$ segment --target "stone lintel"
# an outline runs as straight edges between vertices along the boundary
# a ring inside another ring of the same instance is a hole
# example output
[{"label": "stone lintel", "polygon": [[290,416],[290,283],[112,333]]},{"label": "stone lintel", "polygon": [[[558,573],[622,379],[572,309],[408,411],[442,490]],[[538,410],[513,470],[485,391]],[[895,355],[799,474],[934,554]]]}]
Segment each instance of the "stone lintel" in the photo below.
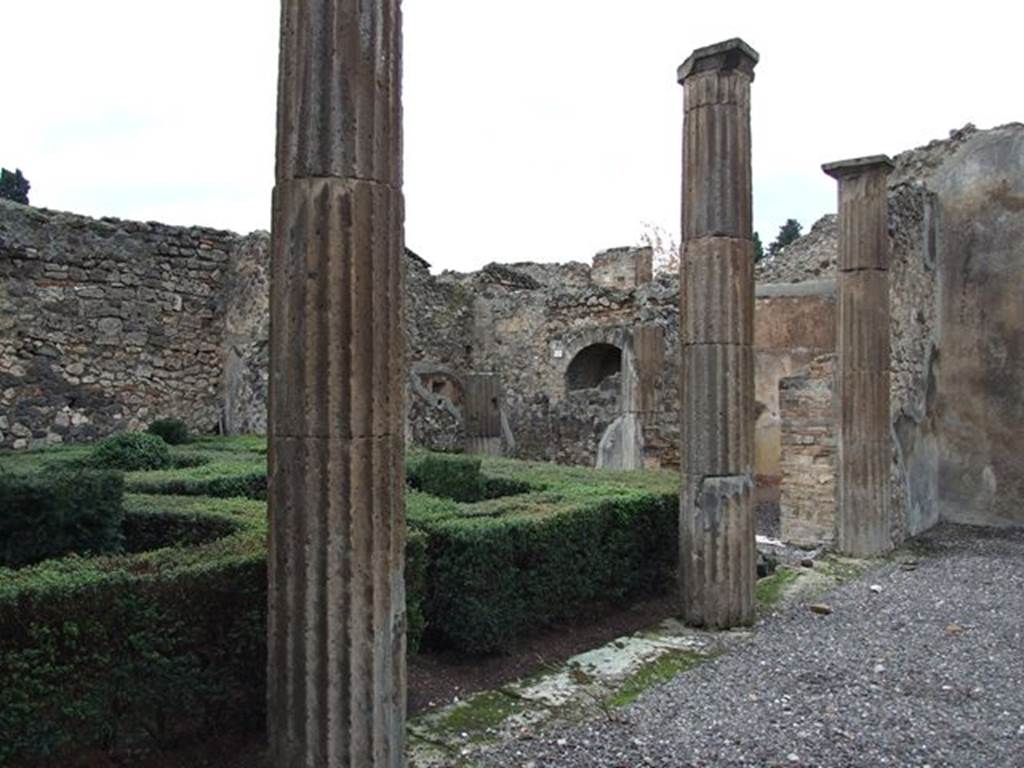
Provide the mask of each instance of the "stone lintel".
[{"label": "stone lintel", "polygon": [[741,70],[753,80],[755,67],[759,59],[759,54],[749,45],[739,38],[733,38],[722,42],[696,49],[680,66],[677,71],[677,81],[681,84],[692,75],[710,71],[724,71]]},{"label": "stone lintel", "polygon": [[843,160],[822,164],[822,171],[834,179],[841,180],[866,173],[880,171],[886,173],[892,172],[894,165],[892,160],[886,155],[875,155],[870,156]]}]

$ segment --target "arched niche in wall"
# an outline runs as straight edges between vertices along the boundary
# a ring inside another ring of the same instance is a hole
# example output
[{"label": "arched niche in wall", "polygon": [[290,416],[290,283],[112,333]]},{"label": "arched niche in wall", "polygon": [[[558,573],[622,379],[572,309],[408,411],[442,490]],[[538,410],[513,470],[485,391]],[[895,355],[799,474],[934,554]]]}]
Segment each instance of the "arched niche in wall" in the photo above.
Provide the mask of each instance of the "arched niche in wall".
[{"label": "arched niche in wall", "polygon": [[463,401],[463,385],[459,378],[449,372],[441,370],[431,370],[418,373],[420,382],[426,391],[435,397],[448,399],[455,406],[461,406]]},{"label": "arched niche in wall", "polygon": [[622,349],[612,344],[600,342],[585,347],[578,352],[572,359],[566,372],[566,387],[568,391],[573,391],[598,387],[605,380],[620,373],[622,369]]}]

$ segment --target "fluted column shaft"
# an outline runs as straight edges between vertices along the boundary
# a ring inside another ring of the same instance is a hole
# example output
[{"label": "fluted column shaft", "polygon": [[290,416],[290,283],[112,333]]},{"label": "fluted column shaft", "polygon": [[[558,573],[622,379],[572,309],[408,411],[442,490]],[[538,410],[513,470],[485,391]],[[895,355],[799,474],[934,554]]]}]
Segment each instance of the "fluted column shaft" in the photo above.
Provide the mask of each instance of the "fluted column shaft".
[{"label": "fluted column shaft", "polygon": [[754,616],[754,588],[756,577],[755,522],[753,512],[754,453],[753,320],[754,294],[751,189],[750,88],[759,54],[739,39],[696,50],[679,69],[678,78],[684,89],[681,293],[680,297],[682,489],[680,507],[680,576],[684,618],[691,625],[722,628],[752,623]]},{"label": "fluted column shaft", "polygon": [[839,230],[838,309],[837,331],[839,423],[838,427],[837,546],[845,554],[861,557],[878,556],[892,550],[890,480],[891,463],[890,390],[889,255],[887,216],[887,181],[893,165],[887,157],[877,156],[824,165],[823,170],[838,181]]},{"label": "fluted column shaft", "polygon": [[400,0],[282,0],[276,179],[272,233],[269,428],[269,534],[268,731],[274,768],[403,765],[405,704],[404,489],[401,377],[404,358],[401,317],[403,233]]}]

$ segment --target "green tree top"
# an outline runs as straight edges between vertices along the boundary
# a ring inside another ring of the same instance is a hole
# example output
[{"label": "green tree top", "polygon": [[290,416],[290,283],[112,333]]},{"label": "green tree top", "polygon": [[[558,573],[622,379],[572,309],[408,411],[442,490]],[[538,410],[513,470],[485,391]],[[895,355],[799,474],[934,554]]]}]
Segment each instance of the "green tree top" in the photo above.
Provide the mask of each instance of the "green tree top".
[{"label": "green tree top", "polygon": [[780,228],[778,236],[771,244],[768,249],[768,255],[773,256],[777,255],[783,248],[796,240],[801,236],[802,230],[802,225],[795,219],[788,219]]},{"label": "green tree top", "polygon": [[16,169],[13,173],[5,168],[0,169],[0,199],[6,199],[20,204],[29,205],[28,193],[30,188],[30,183],[23,175],[20,169]]},{"label": "green tree top", "polygon": [[756,230],[752,236],[754,251],[754,262],[756,263],[762,260],[766,256],[763,245],[758,232]]}]

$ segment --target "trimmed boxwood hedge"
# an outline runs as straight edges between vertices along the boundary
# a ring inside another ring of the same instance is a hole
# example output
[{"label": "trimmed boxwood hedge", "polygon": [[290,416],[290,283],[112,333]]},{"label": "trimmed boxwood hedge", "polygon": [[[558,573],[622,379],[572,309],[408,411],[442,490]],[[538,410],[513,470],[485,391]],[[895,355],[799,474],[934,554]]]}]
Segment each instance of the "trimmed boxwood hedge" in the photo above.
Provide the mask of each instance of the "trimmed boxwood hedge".
[{"label": "trimmed boxwood hedge", "polygon": [[18,567],[69,553],[96,554],[117,551],[121,545],[123,478],[119,472],[79,469],[58,469],[26,475],[17,475],[0,472],[0,566]]},{"label": "trimmed boxwood hedge", "polygon": [[406,467],[406,476],[408,484],[415,489],[431,495],[463,502],[474,502],[485,498],[485,485],[481,470],[481,457],[450,454],[434,454],[417,452],[407,456]]},{"label": "trimmed boxwood hedge", "polygon": [[179,729],[202,732],[230,721],[259,722],[264,698],[258,682],[265,673],[264,633],[266,605],[265,558],[261,551],[244,554],[211,551],[202,561],[177,566],[168,559],[141,557],[122,569],[102,558],[86,563],[59,561],[39,567],[31,584],[23,580],[0,588],[0,751],[0,763],[49,754],[66,747],[80,748],[130,743],[147,736],[158,744],[167,743]]},{"label": "trimmed boxwood hedge", "polygon": [[[245,530],[246,524],[234,515],[222,511],[222,507],[237,504],[239,500],[210,504],[211,500],[200,497],[177,499],[172,505],[168,505],[166,496],[131,495],[129,499],[122,527],[125,551],[131,553],[144,552],[167,547],[195,547]],[[258,514],[262,514],[262,505],[256,504]]]},{"label": "trimmed boxwood hedge", "polygon": [[[264,721],[266,608],[265,506],[261,502],[242,499],[222,500],[128,495],[126,520],[148,518],[152,540],[171,539],[185,516],[203,517],[197,504],[214,502],[203,525],[237,523],[238,531],[201,546],[163,549],[132,556],[57,559],[18,571],[0,571],[0,710],[0,765],[74,748],[104,747],[147,740],[161,746],[186,733],[197,734],[225,728],[249,728]],[[406,549],[408,646],[415,653],[423,628],[426,539],[421,532],[409,531]]]},{"label": "trimmed boxwood hedge", "polygon": [[147,427],[147,432],[159,436],[169,445],[182,445],[191,442],[191,437],[187,425],[182,421],[178,419],[156,419]]},{"label": "trimmed boxwood hedge", "polygon": [[[52,560],[17,571],[0,571],[0,752],[0,764],[62,750],[127,743],[146,738],[161,743],[187,733],[261,722],[264,705],[266,594],[266,503],[255,499],[133,494],[124,497],[130,547],[175,545],[133,555]],[[545,624],[671,586],[676,553],[676,477],[669,473],[630,473],[584,470],[487,458],[482,462],[481,500],[468,504],[407,490],[406,584],[409,649],[415,651],[421,639],[471,653],[497,650]],[[250,440],[230,448],[204,440],[190,448],[211,458],[206,465],[189,469],[131,473],[125,480],[132,491],[228,486],[256,473],[266,458]]]},{"label": "trimmed boxwood hedge", "polygon": [[430,642],[472,653],[497,651],[539,627],[578,615],[594,603],[619,604],[633,595],[663,591],[672,581],[677,555],[676,538],[678,503],[675,497],[639,493],[577,506],[570,503],[557,511],[499,517],[445,517],[413,521],[428,537],[428,593],[426,610]]},{"label": "trimmed boxwood hedge", "polygon": [[114,469],[127,471],[156,470],[168,467],[171,463],[171,456],[167,443],[157,435],[144,432],[122,432],[107,438],[97,444],[89,459],[89,465],[99,468]]}]

